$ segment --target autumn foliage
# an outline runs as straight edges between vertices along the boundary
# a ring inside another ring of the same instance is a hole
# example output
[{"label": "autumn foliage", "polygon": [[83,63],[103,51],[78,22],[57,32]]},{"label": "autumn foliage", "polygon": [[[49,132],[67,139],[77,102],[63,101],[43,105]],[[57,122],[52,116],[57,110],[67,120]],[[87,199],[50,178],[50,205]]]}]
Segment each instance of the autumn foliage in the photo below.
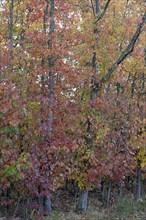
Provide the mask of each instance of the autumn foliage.
[{"label": "autumn foliage", "polygon": [[[146,18],[144,14],[144,2],[131,0],[127,1],[103,1],[99,4],[97,0],[93,1],[66,0],[56,1],[51,0],[33,1],[5,0],[0,3],[1,18],[0,23],[0,106],[0,182],[1,205],[6,205],[14,201],[19,197],[24,198],[39,198],[52,195],[55,190],[73,182],[80,191],[86,190],[91,191],[95,189],[101,190],[104,183],[107,187],[110,183],[121,190],[128,187],[129,179],[133,185],[136,193],[146,176],[145,120],[145,77],[144,72],[146,64],[146,55],[144,25]],[[97,6],[100,6],[99,12]],[[136,195],[140,197],[141,193]]]}]

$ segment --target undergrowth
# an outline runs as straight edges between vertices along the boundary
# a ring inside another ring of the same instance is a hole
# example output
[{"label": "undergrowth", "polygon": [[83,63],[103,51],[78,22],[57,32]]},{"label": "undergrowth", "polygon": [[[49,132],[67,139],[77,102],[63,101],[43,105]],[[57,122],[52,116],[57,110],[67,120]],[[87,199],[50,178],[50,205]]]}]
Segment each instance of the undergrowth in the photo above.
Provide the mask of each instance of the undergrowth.
[{"label": "undergrowth", "polygon": [[[121,199],[116,206],[113,206],[108,209],[98,209],[91,207],[89,207],[87,213],[85,214],[77,213],[72,210],[72,211],[64,213],[65,212],[54,211],[50,217],[46,217],[40,220],[146,220],[146,198],[138,201],[134,201],[133,199],[125,198],[123,199]],[[33,218],[36,220],[36,219],[39,220],[37,218]]]}]

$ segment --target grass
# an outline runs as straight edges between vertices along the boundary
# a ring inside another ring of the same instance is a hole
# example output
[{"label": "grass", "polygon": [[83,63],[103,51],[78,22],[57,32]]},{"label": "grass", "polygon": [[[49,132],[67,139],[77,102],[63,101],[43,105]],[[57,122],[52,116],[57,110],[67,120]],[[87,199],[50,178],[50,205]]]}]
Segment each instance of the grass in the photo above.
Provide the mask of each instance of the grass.
[{"label": "grass", "polygon": [[108,209],[97,209],[89,206],[89,208],[86,214],[80,214],[73,212],[75,211],[65,212],[54,211],[50,217],[41,218],[41,220],[146,220],[146,198],[142,200],[136,202],[132,200],[134,199],[124,198],[115,206]]},{"label": "grass", "polygon": [[[146,220],[146,197],[138,201],[134,201],[132,197],[128,195],[126,198],[126,196],[117,203],[119,204],[114,205],[107,209],[108,208],[101,208],[100,209],[101,205],[95,198],[95,197],[91,198],[90,196],[90,200],[88,210],[86,214],[74,212],[74,206],[73,202],[69,201],[68,200],[68,204],[69,208],[65,209],[67,208],[62,204],[63,200],[61,203],[57,200],[54,204],[55,204],[54,210],[50,216],[42,217],[41,210],[36,212],[32,212],[30,216],[30,218],[28,214],[28,219],[35,220]],[[16,220],[20,219],[21,220],[25,218],[6,218],[5,216],[5,219],[9,220],[11,219]],[[1,220],[1,214],[0,216],[0,220]],[[22,211],[21,208],[20,211]],[[58,205],[61,204],[60,206]]]},{"label": "grass", "polygon": [[146,220],[146,198],[142,200],[140,200],[136,202],[135,203],[132,199],[128,199],[126,198],[124,199],[119,203],[115,209],[115,211],[114,216],[115,220]]}]

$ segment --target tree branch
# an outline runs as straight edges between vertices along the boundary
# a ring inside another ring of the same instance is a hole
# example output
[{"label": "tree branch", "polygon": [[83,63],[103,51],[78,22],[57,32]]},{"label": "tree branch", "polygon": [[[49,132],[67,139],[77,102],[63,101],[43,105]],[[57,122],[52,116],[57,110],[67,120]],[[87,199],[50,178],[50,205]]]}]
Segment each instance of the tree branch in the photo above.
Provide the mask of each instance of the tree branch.
[{"label": "tree branch", "polygon": [[111,0],[107,0],[107,1],[103,10],[101,14],[100,12],[100,14],[97,18],[94,23],[95,24],[100,20],[102,19],[106,11]]},{"label": "tree branch", "polygon": [[138,24],[137,30],[136,31],[133,36],[131,41],[124,51],[122,53],[120,56],[110,69],[109,69],[107,74],[101,79],[100,84],[101,82],[100,86],[107,81],[108,81],[113,73],[122,62],[133,50],[136,42],[139,37],[139,36],[142,31],[142,29],[144,25],[146,22],[146,11],[144,15],[143,14],[142,22]]},{"label": "tree branch", "polygon": [[95,13],[93,2],[92,0],[91,1],[91,6],[93,11],[93,15],[96,16]]}]

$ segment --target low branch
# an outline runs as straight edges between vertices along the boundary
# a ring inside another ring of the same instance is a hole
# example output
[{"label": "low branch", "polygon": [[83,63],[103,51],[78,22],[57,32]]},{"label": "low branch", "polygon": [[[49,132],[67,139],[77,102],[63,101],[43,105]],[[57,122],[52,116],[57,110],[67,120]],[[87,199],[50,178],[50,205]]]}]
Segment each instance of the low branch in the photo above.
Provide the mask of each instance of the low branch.
[{"label": "low branch", "polygon": [[103,10],[101,14],[100,12],[100,14],[96,19],[94,23],[95,24],[100,20],[102,19],[106,11],[111,0],[107,0],[107,1]]},{"label": "low branch", "polygon": [[133,36],[131,41],[124,51],[122,53],[120,56],[110,69],[109,69],[107,74],[101,79],[100,84],[101,82],[100,86],[107,81],[108,81],[113,73],[117,68],[125,59],[133,50],[137,40],[139,38],[140,34],[142,31],[143,27],[146,22],[146,11],[142,19],[142,22],[138,24],[137,30],[136,31]]}]

